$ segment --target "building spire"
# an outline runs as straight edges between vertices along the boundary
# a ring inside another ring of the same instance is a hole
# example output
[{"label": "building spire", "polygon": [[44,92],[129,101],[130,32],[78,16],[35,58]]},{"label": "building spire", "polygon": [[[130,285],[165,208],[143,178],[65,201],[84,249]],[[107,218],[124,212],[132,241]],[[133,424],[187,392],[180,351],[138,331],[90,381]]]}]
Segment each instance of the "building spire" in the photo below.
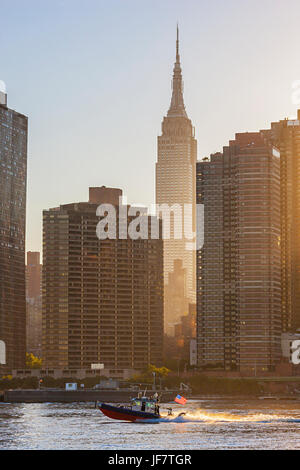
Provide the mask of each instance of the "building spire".
[{"label": "building spire", "polygon": [[179,50],[179,31],[178,22],[177,24],[177,33],[176,48],[176,62],[180,63]]},{"label": "building spire", "polygon": [[174,65],[173,73],[172,90],[172,95],[170,107],[168,112],[168,116],[181,117],[187,117],[184,104],[183,95],[182,70],[181,72],[179,49],[179,28],[177,22],[177,28],[176,51],[176,61]]}]

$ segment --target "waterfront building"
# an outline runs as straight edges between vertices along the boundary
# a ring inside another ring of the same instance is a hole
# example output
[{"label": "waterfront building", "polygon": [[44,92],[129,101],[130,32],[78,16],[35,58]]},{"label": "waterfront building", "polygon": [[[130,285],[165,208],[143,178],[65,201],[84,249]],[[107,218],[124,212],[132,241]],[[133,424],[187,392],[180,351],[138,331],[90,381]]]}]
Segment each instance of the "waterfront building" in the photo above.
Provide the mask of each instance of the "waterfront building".
[{"label": "waterfront building", "polygon": [[[102,187],[90,189],[89,202],[67,204],[43,212],[43,365],[47,368],[72,369],[90,369],[92,364],[102,363],[111,376],[122,376],[144,368],[149,364],[161,365],[163,348],[163,253],[161,223],[157,218],[146,215],[149,232],[152,222],[156,221],[159,231],[157,238],[150,238],[148,231],[145,238],[133,239],[117,231],[114,239],[108,238],[103,240],[97,239],[96,228],[100,218],[96,215],[97,207],[101,204],[111,204],[115,207],[118,227],[120,218],[120,211],[129,211],[130,206],[118,205],[122,190]],[[128,223],[134,218],[128,215]]]},{"label": "waterfront building", "polygon": [[285,119],[271,124],[271,129],[262,131],[265,136],[270,139],[273,144],[277,146],[280,151],[280,171],[281,177],[280,186],[281,198],[280,196],[281,210],[281,232],[280,236],[281,254],[282,312],[282,328],[284,332],[293,332],[300,327],[300,240],[299,236],[300,230],[300,126],[300,110],[298,110],[298,119]]},{"label": "waterfront building", "polygon": [[197,163],[197,202],[204,205],[204,245],[197,253],[197,332],[198,366],[203,369],[214,369],[252,373],[272,371],[280,359],[281,313],[280,246],[280,153],[260,132],[238,134],[221,153],[213,154],[210,158]]},{"label": "waterfront building", "polygon": [[25,116],[7,107],[7,95],[0,91],[0,340],[5,342],[6,350],[6,365],[0,365],[0,371],[5,372],[25,365],[26,323],[25,276],[25,234],[26,210],[27,147],[28,120]]}]

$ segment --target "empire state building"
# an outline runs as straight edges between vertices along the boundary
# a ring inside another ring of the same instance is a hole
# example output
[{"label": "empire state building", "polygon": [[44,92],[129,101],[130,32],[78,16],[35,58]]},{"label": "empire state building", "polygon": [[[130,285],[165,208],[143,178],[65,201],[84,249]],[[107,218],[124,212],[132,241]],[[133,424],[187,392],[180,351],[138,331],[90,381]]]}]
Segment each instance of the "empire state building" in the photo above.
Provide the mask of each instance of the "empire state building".
[{"label": "empire state building", "polygon": [[[171,103],[167,114],[164,118],[162,124],[162,135],[158,136],[158,156],[156,166],[156,205],[168,205],[171,210],[171,215],[169,223],[170,237],[164,239],[164,265],[165,303],[164,307],[165,315],[165,329],[167,333],[172,334],[174,326],[187,311],[190,303],[195,303],[195,286],[196,282],[195,257],[195,250],[191,248],[190,233],[195,230],[195,210],[196,198],[195,191],[197,148],[197,142],[194,136],[194,129],[191,122],[186,113],[183,97],[183,85],[179,51],[179,33],[177,25],[176,58],[173,71]],[[181,207],[181,221],[177,212],[171,208]]]}]

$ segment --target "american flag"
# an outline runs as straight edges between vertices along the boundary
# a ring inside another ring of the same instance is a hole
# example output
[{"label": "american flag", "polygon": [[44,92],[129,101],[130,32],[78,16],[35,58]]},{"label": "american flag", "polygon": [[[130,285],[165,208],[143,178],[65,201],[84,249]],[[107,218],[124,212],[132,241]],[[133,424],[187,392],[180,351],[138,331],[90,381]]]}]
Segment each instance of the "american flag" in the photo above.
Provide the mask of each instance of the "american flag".
[{"label": "american flag", "polygon": [[187,400],[183,397],[178,394],[175,398],[174,401],[178,403],[183,405],[185,404]]}]

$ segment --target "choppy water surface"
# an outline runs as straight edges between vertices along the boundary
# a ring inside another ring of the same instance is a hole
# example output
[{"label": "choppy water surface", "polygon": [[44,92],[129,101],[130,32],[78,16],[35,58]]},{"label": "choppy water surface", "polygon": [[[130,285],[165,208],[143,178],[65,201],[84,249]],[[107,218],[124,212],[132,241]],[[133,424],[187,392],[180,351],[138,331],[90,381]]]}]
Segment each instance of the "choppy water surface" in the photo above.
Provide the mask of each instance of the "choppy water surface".
[{"label": "choppy water surface", "polygon": [[270,401],[212,398],[201,400],[189,400],[185,406],[172,404],[175,415],[184,410],[187,414],[183,417],[164,418],[154,423],[130,423],[114,421],[102,415],[91,403],[53,404],[12,404],[0,403],[0,449],[105,449],[110,450],[131,449],[171,449],[300,449],[300,401]]}]

